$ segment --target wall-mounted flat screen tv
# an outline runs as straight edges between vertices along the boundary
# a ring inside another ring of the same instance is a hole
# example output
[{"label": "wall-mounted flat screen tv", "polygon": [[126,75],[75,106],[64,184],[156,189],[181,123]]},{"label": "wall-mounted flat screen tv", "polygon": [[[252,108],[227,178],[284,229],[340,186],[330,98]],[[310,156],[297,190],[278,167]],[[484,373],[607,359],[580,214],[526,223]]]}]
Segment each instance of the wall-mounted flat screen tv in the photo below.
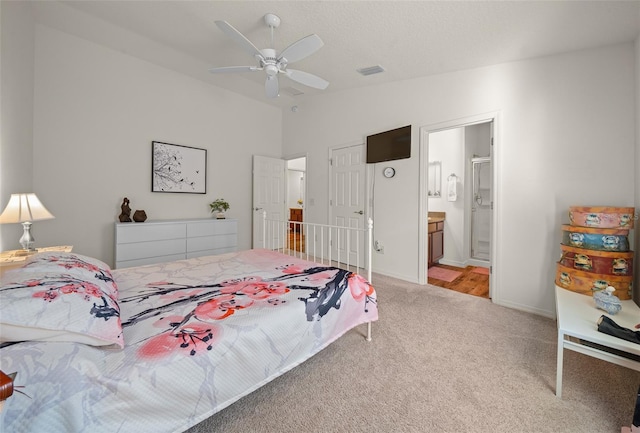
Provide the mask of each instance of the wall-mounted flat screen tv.
[{"label": "wall-mounted flat screen tv", "polygon": [[408,158],[411,156],[411,125],[391,130],[368,136],[366,142],[366,163],[373,163]]}]

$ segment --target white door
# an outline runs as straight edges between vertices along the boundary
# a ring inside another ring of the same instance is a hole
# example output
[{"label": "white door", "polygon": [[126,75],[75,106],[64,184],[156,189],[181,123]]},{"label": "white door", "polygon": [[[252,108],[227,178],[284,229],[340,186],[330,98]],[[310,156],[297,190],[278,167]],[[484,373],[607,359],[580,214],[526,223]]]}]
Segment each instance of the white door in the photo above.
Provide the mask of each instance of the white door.
[{"label": "white door", "polygon": [[[342,226],[365,229],[365,215],[366,211],[365,202],[365,144],[331,149],[330,162],[330,225]],[[348,263],[363,268],[366,258],[365,244],[366,236],[364,232],[358,231],[358,235],[354,234],[348,239],[341,234],[339,240],[335,234],[331,242],[332,250],[332,259],[346,263],[348,253]],[[359,247],[360,254],[356,254],[356,247]]]},{"label": "white door", "polygon": [[[284,215],[285,207],[285,161],[281,159],[253,155],[253,248],[264,248],[263,235],[263,212],[267,211],[267,217],[274,220],[283,221],[287,219]],[[273,239],[267,240],[267,244],[274,248],[282,247],[284,244],[284,234],[279,230],[269,230],[268,235]]]}]

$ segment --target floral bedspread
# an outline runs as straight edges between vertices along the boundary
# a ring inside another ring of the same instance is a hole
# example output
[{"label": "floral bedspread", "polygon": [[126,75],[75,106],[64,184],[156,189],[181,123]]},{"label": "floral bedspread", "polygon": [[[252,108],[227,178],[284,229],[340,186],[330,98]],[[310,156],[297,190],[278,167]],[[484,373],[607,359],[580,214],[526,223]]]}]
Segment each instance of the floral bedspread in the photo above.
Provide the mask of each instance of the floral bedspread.
[{"label": "floral bedspread", "polygon": [[321,265],[266,250],[249,250],[241,252],[112,271],[119,293],[120,316],[125,348],[121,349],[115,345],[98,347],[77,343],[51,342],[23,342],[0,348],[0,366],[4,372],[18,372],[15,384],[27,396],[16,393],[6,401],[0,417],[0,431],[23,432],[163,432],[184,431],[309,358],[354,327],[378,318],[375,294],[372,286],[360,276],[345,270]]}]

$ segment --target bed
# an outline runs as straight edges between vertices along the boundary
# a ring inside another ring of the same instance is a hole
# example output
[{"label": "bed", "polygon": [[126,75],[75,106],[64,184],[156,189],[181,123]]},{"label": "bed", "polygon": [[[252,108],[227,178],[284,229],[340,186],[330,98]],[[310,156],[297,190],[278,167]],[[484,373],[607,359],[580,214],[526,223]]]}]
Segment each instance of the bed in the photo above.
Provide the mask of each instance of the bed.
[{"label": "bed", "polygon": [[[330,226],[319,226],[320,236],[314,226],[305,224],[299,232],[315,240],[302,251],[292,250],[284,239],[289,223],[272,222],[274,228],[267,228],[265,219],[264,248],[137,267],[113,270],[101,261],[75,253],[48,252],[31,256],[24,267],[6,273],[0,289],[1,327],[0,371],[17,373],[14,394],[6,400],[0,415],[0,430],[16,432],[62,431],[67,432],[182,432],[310,358],[354,327],[368,323],[366,335],[370,340],[370,324],[378,318],[376,295],[370,281],[370,261],[368,278],[362,277],[351,264],[336,266],[346,258],[325,258],[328,245],[349,243],[354,234],[333,235]],[[357,232],[355,239],[366,234]]]}]

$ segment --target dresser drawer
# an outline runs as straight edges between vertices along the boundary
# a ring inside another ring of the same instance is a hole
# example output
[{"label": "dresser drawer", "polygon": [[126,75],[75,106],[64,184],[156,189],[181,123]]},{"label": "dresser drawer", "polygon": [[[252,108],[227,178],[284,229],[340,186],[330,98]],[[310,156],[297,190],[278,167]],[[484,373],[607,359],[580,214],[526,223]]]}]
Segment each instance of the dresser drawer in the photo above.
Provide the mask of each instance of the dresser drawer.
[{"label": "dresser drawer", "polygon": [[235,252],[237,249],[236,245],[231,247],[221,248],[207,250],[188,252],[187,255],[187,259],[191,258],[212,255],[217,255],[231,252]]},{"label": "dresser drawer", "polygon": [[237,220],[212,220],[210,221],[187,223],[186,234],[187,238],[218,235],[237,234]]},{"label": "dresser drawer", "polygon": [[147,257],[133,260],[116,262],[116,268],[119,269],[137,266],[149,265],[150,264],[162,263],[185,259],[185,254],[178,254],[176,255],[169,255],[157,257]]},{"label": "dresser drawer", "polygon": [[182,239],[174,239],[122,244],[117,245],[117,252],[116,250],[117,261],[126,261],[150,257],[157,257],[181,254],[184,259],[186,252],[186,241],[183,237]]},{"label": "dresser drawer", "polygon": [[227,235],[205,236],[194,238],[187,238],[187,252],[190,253],[196,251],[212,250],[217,249],[233,247],[237,247],[237,238],[236,234],[225,234]]},{"label": "dresser drawer", "polygon": [[183,223],[181,224],[156,224],[134,223],[130,223],[116,226],[116,244],[122,244],[173,239],[184,239],[186,236],[187,225]]}]

